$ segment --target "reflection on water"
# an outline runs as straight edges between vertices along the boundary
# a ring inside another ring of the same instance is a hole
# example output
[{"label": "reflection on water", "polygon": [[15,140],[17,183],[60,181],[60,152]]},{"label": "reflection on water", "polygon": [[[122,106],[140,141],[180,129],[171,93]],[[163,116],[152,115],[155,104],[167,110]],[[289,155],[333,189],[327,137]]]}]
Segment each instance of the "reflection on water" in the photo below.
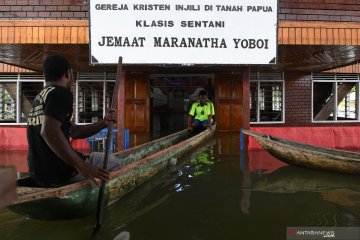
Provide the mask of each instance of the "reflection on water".
[{"label": "reflection on water", "polygon": [[360,188],[357,183],[360,177],[302,169],[284,164],[265,153],[239,152],[239,135],[220,134],[212,141],[208,141],[204,146],[189,153],[178,161],[177,165],[170,167],[118,202],[105,210],[102,229],[92,236],[95,216],[69,221],[36,221],[24,218],[6,210],[0,210],[0,233],[1,239],[39,239],[145,239],[164,240],[172,239],[187,240],[202,239],[206,240],[219,239],[286,239],[286,226],[344,226],[355,227],[360,225]]},{"label": "reflection on water", "polygon": [[28,172],[27,157],[27,151],[0,151],[0,166],[15,166],[18,172]]}]

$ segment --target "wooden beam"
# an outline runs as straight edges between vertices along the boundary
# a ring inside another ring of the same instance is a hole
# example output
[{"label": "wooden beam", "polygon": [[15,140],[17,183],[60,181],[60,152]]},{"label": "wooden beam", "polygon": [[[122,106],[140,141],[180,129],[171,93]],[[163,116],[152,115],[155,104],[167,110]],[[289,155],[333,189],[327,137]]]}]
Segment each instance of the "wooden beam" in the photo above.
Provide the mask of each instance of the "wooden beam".
[{"label": "wooden beam", "polygon": [[0,167],[0,208],[6,207],[6,206],[11,204],[12,203],[16,200],[16,178],[17,180],[16,169],[13,167]]},{"label": "wooden beam", "polygon": [[88,44],[89,42],[88,36],[89,34],[88,20],[65,20],[61,21],[55,20],[0,20],[0,44],[53,44],[69,43],[74,44]]},{"label": "wooden beam", "polygon": [[117,75],[122,77],[119,80],[118,100],[118,112],[117,127],[118,131],[117,138],[117,143],[118,151],[124,150],[124,142],[125,120],[125,81],[126,73],[123,67],[121,74],[118,71]]},{"label": "wooden beam", "polygon": [[278,44],[289,45],[295,44],[298,45],[359,45],[360,40],[360,36],[358,33],[360,30],[360,23],[350,22],[332,22],[318,21],[314,22],[308,21],[279,21],[278,30]]},{"label": "wooden beam", "polygon": [[250,67],[248,66],[244,66],[242,72],[243,72],[242,79],[242,88],[243,94],[242,92],[243,99],[242,103],[243,115],[243,119],[242,128],[245,129],[250,129],[250,84],[249,82],[250,78]]},{"label": "wooden beam", "polygon": [[[60,21],[56,20],[0,20],[0,34],[1,32],[0,44],[8,44],[49,43],[56,44],[60,43],[89,44],[89,25],[88,20],[64,20]],[[278,44],[315,45],[360,45],[360,23],[352,22],[304,21],[279,21],[278,28]]]}]

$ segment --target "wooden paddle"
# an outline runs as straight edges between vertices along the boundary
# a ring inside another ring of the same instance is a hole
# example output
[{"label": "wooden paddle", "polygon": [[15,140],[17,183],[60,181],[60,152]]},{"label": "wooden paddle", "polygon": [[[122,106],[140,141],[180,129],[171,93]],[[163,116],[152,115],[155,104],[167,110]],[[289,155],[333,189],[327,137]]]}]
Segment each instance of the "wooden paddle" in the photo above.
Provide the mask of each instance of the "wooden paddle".
[{"label": "wooden paddle", "polygon": [[[95,229],[99,229],[101,225],[102,216],[104,200],[105,185],[105,181],[102,181],[100,186],[98,200],[96,216],[96,222]],[[122,57],[119,57],[117,71],[117,76],[114,89],[111,106],[111,110],[117,108],[118,92],[118,88],[119,84],[118,84],[122,76]],[[110,121],[108,128],[106,141],[105,148],[105,153],[103,165],[103,169],[107,169],[109,155],[110,149],[110,145],[114,123],[113,121]]]},{"label": "wooden paddle", "polygon": [[0,167],[0,208],[4,207],[12,203],[16,198],[16,178],[17,180],[16,169],[13,167]]}]

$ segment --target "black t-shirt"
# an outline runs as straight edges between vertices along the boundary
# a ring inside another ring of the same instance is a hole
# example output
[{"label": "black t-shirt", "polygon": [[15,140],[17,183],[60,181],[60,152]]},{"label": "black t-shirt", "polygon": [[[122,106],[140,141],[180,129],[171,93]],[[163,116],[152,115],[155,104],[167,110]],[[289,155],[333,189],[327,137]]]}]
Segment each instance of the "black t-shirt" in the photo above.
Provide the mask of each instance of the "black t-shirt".
[{"label": "black t-shirt", "polygon": [[28,163],[30,176],[40,184],[47,185],[61,184],[73,176],[77,173],[76,169],[67,164],[52,151],[40,134],[43,121],[44,121],[44,115],[53,117],[61,122],[61,129],[65,137],[69,140],[71,128],[71,121],[73,106],[73,96],[70,90],[64,87],[55,85],[51,85],[43,89],[36,97],[32,105],[32,108],[29,114],[27,125],[28,151]]}]

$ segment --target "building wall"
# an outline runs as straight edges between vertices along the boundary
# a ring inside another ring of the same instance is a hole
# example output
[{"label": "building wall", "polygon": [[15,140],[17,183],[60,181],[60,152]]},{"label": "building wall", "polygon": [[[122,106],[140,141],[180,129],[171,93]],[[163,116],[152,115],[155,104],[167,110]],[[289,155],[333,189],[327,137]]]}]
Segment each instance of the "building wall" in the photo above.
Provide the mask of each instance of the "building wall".
[{"label": "building wall", "polygon": [[279,0],[279,20],[289,20],[312,21],[323,21],[356,22],[360,22],[360,2],[357,0]]},{"label": "building wall", "polygon": [[286,72],[285,75],[285,125],[292,126],[303,126],[311,124],[311,74],[307,73]]},{"label": "building wall", "polygon": [[0,0],[0,19],[25,19],[29,18],[34,19],[52,19],[75,20],[88,19],[88,5],[87,0]]},{"label": "building wall", "polygon": [[[328,21],[351,22],[360,22],[360,2],[356,0],[279,0],[279,20],[290,20],[313,21]],[[0,0],[0,19],[12,19],[17,18],[24,19],[28,18],[35,19],[88,19],[88,0]]]},{"label": "building wall", "polygon": [[251,124],[251,127],[280,127],[278,128],[287,127],[323,127],[360,126],[360,122],[349,122],[349,123],[329,121],[328,123],[313,123],[311,118],[312,104],[312,86],[311,73],[297,72],[285,72],[285,123],[277,124]]}]

